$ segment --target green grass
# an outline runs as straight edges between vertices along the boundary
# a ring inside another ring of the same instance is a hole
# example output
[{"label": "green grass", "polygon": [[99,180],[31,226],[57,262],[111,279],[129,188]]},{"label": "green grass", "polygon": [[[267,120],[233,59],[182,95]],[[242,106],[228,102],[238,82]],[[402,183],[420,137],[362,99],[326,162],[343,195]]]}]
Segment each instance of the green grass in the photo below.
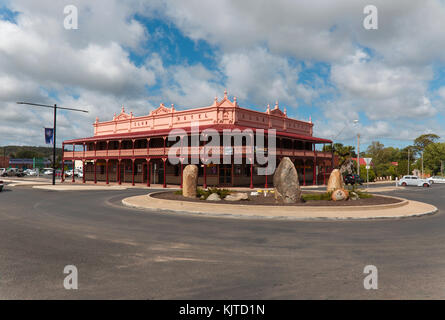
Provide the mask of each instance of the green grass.
[{"label": "green grass", "polygon": [[327,192],[325,193],[320,193],[306,194],[302,194],[301,199],[304,201],[312,201],[327,200],[331,200],[332,193],[331,192]]}]

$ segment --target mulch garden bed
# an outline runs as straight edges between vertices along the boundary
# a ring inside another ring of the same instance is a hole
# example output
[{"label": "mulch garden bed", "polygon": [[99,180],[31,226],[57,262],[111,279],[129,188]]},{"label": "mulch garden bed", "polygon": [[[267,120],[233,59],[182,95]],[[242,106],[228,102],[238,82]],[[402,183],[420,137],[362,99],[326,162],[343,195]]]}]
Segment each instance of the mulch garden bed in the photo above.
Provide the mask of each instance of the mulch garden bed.
[{"label": "mulch garden bed", "polygon": [[[170,200],[187,201],[192,202],[209,203],[241,205],[264,205],[275,206],[279,205],[286,206],[364,206],[388,204],[401,202],[401,200],[374,195],[370,198],[366,198],[355,200],[339,201],[317,200],[309,200],[306,202],[301,202],[294,204],[280,204],[275,201],[273,194],[269,194],[265,197],[261,192],[258,196],[251,196],[249,191],[249,200],[233,201],[227,201],[223,200],[219,201],[210,201],[198,199],[192,199],[184,197],[171,191],[169,192],[163,192],[150,195],[155,198]],[[303,194],[310,194],[310,192],[303,192]]]}]

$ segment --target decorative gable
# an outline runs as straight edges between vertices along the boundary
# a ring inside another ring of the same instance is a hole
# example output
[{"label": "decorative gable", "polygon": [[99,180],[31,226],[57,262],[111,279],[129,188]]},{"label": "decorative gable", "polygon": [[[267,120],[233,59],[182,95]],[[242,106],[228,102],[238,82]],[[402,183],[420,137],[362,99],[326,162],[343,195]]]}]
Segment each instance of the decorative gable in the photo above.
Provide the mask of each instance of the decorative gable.
[{"label": "decorative gable", "polygon": [[277,101],[275,105],[274,109],[270,110],[268,105],[268,112],[266,113],[270,113],[272,115],[284,117],[286,117],[286,112],[281,111],[279,108],[278,101]]},{"label": "decorative gable", "polygon": [[115,119],[113,120],[124,120],[132,118],[130,117],[132,116],[126,113],[125,112],[124,106],[122,106],[121,113],[113,118]]},{"label": "decorative gable", "polygon": [[166,114],[174,112],[174,107],[170,108],[165,107],[165,106],[162,102],[159,107],[156,109],[152,111],[151,111],[149,115],[152,116]]}]

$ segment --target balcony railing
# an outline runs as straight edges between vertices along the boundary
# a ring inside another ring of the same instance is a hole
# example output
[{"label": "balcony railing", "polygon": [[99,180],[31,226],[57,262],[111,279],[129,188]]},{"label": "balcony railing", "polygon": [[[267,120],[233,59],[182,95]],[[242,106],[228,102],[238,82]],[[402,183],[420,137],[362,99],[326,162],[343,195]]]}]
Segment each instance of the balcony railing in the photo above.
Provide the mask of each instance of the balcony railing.
[{"label": "balcony railing", "polygon": [[[106,158],[106,157],[113,158],[120,157],[124,158],[158,156],[168,156],[170,148],[166,147],[165,150],[162,146],[161,148],[150,148],[147,150],[146,148],[136,149],[107,150],[87,151],[64,151],[64,159],[83,159]],[[276,149],[276,156],[305,157],[312,158],[310,157],[325,158],[332,158],[332,154],[329,152],[303,150],[283,149]],[[244,154],[248,153],[248,148],[244,146],[242,147],[235,147],[231,148],[217,147],[221,155],[231,155],[240,153]],[[183,147],[182,150],[183,154],[203,154],[204,152],[209,153],[211,147],[199,146],[201,147]],[[178,157],[179,155],[179,149],[178,151]]]}]

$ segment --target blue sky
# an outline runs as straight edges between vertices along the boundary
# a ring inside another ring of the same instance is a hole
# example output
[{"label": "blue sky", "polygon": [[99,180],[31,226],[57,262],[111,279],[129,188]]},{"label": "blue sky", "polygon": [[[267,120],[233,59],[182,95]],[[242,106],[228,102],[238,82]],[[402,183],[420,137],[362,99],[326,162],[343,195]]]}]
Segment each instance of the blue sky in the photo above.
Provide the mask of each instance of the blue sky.
[{"label": "blue sky", "polygon": [[[60,140],[92,135],[92,123],[96,117],[107,121],[123,106],[137,115],[146,114],[161,103],[182,108],[210,105],[215,95],[221,98],[226,87],[231,98],[236,97],[241,106],[263,111],[278,100],[281,108],[286,107],[289,116],[304,120],[311,118],[315,125],[315,135],[355,145],[358,131],[362,137],[362,149],[375,140],[398,147],[407,145],[420,134],[433,132],[445,137],[444,120],[445,77],[444,52],[445,9],[442,2],[430,0],[419,3],[376,1],[380,23],[377,30],[366,30],[363,26],[365,1],[275,1],[205,1],[149,1],[131,0],[124,2],[99,0],[92,3],[82,0],[71,1],[78,9],[79,30],[67,30],[63,27],[65,3],[46,0],[0,1],[0,84],[3,89],[0,95],[0,106],[3,116],[0,122],[1,144],[20,144],[43,145],[43,127],[51,125],[51,115],[37,110],[18,109],[14,101],[25,100],[89,108],[89,115],[60,113]],[[359,119],[359,125],[352,126],[353,119]]]}]

